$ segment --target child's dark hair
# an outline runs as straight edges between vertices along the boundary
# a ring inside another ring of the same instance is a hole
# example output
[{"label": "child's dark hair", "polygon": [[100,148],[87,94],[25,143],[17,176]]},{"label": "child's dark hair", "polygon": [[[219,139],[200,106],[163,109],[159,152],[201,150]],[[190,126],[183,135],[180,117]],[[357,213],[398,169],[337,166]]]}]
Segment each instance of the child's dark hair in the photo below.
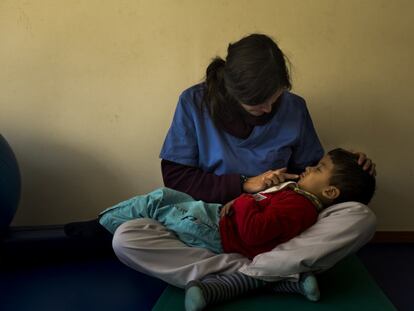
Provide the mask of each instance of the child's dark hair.
[{"label": "child's dark hair", "polygon": [[340,195],[335,200],[333,204],[349,201],[357,201],[368,205],[374,194],[376,186],[376,181],[374,176],[367,171],[363,170],[362,166],[358,164],[358,160],[359,156],[343,149],[338,148],[327,152],[332,161],[334,166],[333,172],[330,180],[330,184],[337,187],[340,191]]}]

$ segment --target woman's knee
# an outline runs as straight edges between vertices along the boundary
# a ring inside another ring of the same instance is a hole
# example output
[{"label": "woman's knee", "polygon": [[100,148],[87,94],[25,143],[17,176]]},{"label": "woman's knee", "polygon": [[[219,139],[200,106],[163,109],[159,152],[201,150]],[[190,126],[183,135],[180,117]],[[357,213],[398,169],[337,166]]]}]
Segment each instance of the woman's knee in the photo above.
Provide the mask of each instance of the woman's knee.
[{"label": "woman's knee", "polygon": [[140,245],[140,239],[144,244],[144,240],[152,235],[151,229],[155,228],[162,227],[158,222],[152,219],[146,218],[141,218],[128,221],[120,225],[116,230],[114,234],[112,242],[112,246],[114,251],[116,255],[124,253],[128,249],[139,249]]},{"label": "woman's knee", "polygon": [[128,232],[131,230],[129,229],[131,225],[129,223],[132,221],[127,221],[119,226],[114,233],[113,237],[112,244],[113,249],[116,254],[124,249],[125,245],[127,241]]},{"label": "woman's knee", "polygon": [[126,248],[130,247],[132,240],[134,240],[134,236],[138,236],[136,232],[138,227],[142,226],[141,222],[146,223],[148,219],[132,219],[134,220],[127,221],[122,224],[115,230],[112,242],[112,246],[115,254],[123,253]]}]

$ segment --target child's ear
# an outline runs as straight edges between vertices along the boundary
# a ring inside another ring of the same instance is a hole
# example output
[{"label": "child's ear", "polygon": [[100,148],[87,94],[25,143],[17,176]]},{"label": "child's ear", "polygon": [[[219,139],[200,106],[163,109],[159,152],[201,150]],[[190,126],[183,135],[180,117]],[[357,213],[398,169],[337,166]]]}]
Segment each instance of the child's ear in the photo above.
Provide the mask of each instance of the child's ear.
[{"label": "child's ear", "polygon": [[337,187],[333,186],[329,185],[331,186],[326,187],[322,192],[323,196],[328,199],[330,200],[334,200],[335,199],[340,195],[340,191]]}]

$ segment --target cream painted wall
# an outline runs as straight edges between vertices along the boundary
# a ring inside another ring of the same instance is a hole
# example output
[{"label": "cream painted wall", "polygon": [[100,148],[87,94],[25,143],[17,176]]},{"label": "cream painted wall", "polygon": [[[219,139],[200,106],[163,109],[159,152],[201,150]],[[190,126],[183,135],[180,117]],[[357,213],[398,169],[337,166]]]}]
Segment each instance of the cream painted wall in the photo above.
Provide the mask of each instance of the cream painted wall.
[{"label": "cream painted wall", "polygon": [[16,152],[23,173],[23,197],[13,225],[55,224],[94,217],[100,210],[132,195],[149,191],[162,184],[158,154],[172,117],[178,95],[185,88],[200,81],[211,58],[216,55],[224,56],[227,44],[253,32],[267,33],[275,38],[292,62],[294,91],[306,98],[316,127],[325,147],[342,146],[366,151],[378,165],[378,193],[371,205],[379,217],[379,230],[414,230],[414,215],[412,190],[414,147],[411,142],[414,132],[412,117],[414,113],[412,86],[414,45],[413,24],[414,1],[357,0],[296,0],[276,1],[268,0],[242,1],[146,0],[81,1],[69,0],[0,0],[0,129]]}]

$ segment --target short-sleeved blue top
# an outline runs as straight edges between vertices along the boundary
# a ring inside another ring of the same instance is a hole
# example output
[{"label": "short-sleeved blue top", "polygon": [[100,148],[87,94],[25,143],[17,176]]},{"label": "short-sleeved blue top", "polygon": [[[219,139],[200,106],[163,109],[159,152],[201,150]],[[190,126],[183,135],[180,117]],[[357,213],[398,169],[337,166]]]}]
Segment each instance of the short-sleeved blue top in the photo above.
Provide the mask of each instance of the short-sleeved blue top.
[{"label": "short-sleeved blue top", "polygon": [[160,158],[181,164],[200,168],[205,171],[219,175],[237,173],[249,176],[256,176],[268,170],[288,167],[290,172],[302,172],[306,166],[316,164],[322,157],[324,152],[315,130],[304,100],[300,97],[287,91],[281,95],[278,110],[270,121],[263,125],[256,125],[249,136],[245,139],[235,137],[223,130],[216,128],[206,108],[202,103],[204,88],[203,84],[198,84],[184,91],[181,95],[178,102],[173,120],[166,137],[160,154]]}]

